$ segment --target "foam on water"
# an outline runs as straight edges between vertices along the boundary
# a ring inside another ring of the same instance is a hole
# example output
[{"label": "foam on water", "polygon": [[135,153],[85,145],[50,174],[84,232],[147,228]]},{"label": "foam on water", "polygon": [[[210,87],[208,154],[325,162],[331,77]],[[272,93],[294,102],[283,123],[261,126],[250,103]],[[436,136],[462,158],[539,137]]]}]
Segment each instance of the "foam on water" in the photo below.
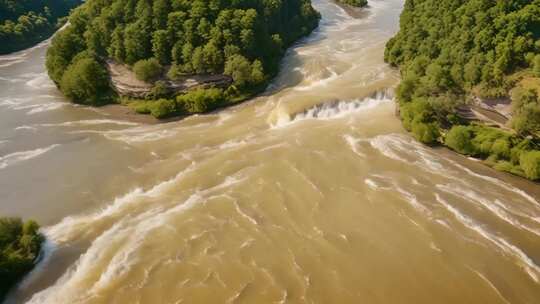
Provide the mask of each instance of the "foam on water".
[{"label": "foam on water", "polygon": [[358,149],[358,143],[364,141],[363,139],[359,139],[355,138],[351,135],[347,135],[349,134],[343,136],[344,139],[354,153],[359,156],[365,158],[366,156],[366,154],[365,154]]},{"label": "foam on water", "polygon": [[31,87],[35,89],[51,88],[55,88],[54,84],[46,72],[45,72],[38,74],[32,79],[26,82],[26,85]]},{"label": "foam on water", "polygon": [[[52,286],[34,295],[28,303],[56,303],[69,301],[70,303],[84,301],[99,294],[102,289],[109,288],[129,274],[132,268],[139,263],[139,251],[150,238],[150,234],[162,232],[161,228],[168,225],[177,216],[199,205],[224,190],[246,180],[242,175],[242,171],[237,174],[227,177],[219,184],[203,190],[197,190],[184,201],[176,203],[173,207],[168,209],[161,207],[152,208],[136,216],[130,215],[122,218],[94,240],[89,248],[69,270]],[[51,229],[47,234],[51,235]]]},{"label": "foam on water", "polygon": [[48,152],[57,147],[61,145],[57,144],[54,144],[47,147],[40,148],[32,150],[16,152],[0,157],[0,170],[14,165],[37,157],[43,154]]},{"label": "foam on water", "polygon": [[186,175],[195,169],[196,163],[192,164],[172,178],[166,181],[157,184],[145,192],[142,188],[137,188],[114,200],[111,204],[100,210],[91,214],[76,216],[65,217],[61,222],[44,230],[47,236],[56,243],[65,243],[70,241],[79,236],[86,231],[91,230],[91,226],[97,222],[105,220],[109,218],[117,217],[134,204],[142,202],[144,197],[157,197],[162,193],[170,189]]},{"label": "foam on water", "polygon": [[119,120],[105,119],[91,119],[89,120],[85,120],[71,121],[59,123],[50,123],[38,124],[35,126],[44,127],[63,127],[84,126],[91,126],[96,125],[109,124],[125,126],[136,126],[140,125],[139,123]]},{"label": "foam on water", "polygon": [[476,202],[488,210],[497,217],[502,220],[517,228],[530,232],[540,237],[540,230],[522,223],[517,219],[511,216],[505,209],[506,208],[501,208],[502,204],[494,203],[486,199],[482,196],[471,190],[466,190],[458,187],[447,185],[437,185],[437,188],[443,191],[451,194],[457,197],[463,197],[467,198],[471,201]]},{"label": "foam on water", "polygon": [[386,94],[382,93],[376,95],[376,96],[362,99],[349,101],[343,101],[319,104],[306,110],[303,112],[292,115],[285,113],[277,113],[277,121],[271,126],[274,128],[280,128],[292,125],[302,121],[311,120],[326,120],[339,119],[354,114],[370,110],[384,104],[393,103],[392,99],[388,98]]},{"label": "foam on water", "polygon": [[539,282],[540,268],[537,264],[518,247],[510,243],[503,238],[488,231],[481,225],[462,213],[456,208],[451,205],[438,194],[436,194],[436,200],[450,212],[462,224],[469,229],[473,231],[500,249],[504,253],[515,258],[518,265],[523,268],[530,277],[537,283]]}]

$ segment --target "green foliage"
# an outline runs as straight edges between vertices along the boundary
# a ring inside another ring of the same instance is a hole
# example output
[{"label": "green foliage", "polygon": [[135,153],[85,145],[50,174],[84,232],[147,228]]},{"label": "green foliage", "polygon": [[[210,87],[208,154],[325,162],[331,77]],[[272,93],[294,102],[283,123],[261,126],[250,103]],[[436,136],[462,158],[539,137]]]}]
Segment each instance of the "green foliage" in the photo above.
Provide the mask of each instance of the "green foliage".
[{"label": "green foliage", "polygon": [[21,219],[15,218],[0,218],[0,302],[10,288],[20,280],[22,276],[32,269],[37,258],[44,238],[39,232],[39,225],[33,221],[28,221],[23,223]]},{"label": "green foliage", "polygon": [[522,154],[520,158],[520,165],[524,172],[527,178],[534,180],[540,179],[540,151],[531,151]]},{"label": "green foliage", "polygon": [[157,81],[151,91],[151,94],[152,98],[157,99],[164,98],[170,95],[170,91],[166,85],[167,84],[163,81]]},{"label": "green foliage", "polygon": [[516,88],[512,95],[512,101],[514,112],[511,123],[513,128],[521,135],[537,135],[540,131],[540,99],[537,94],[536,90],[525,90],[521,88]]},{"label": "green foliage", "polygon": [[163,66],[172,66],[167,76],[174,80],[185,74],[230,74],[235,78],[235,84],[242,93],[251,92],[277,73],[280,61],[287,47],[317,27],[320,16],[313,8],[310,0],[294,0],[290,1],[272,0],[156,0],[152,1],[140,0],[88,0],[71,14],[69,27],[56,35],[48,52],[46,65],[50,76],[56,83],[60,83],[64,72],[76,55],[84,51],[102,60],[107,57],[128,65],[132,65],[139,78],[146,81],[155,80],[157,63]]},{"label": "green foliage", "polygon": [[357,7],[363,7],[367,5],[368,3],[368,1],[366,0],[336,0],[339,2],[349,5]]},{"label": "green foliage", "polygon": [[109,88],[107,71],[103,68],[103,64],[98,63],[94,58],[84,56],[76,60],[69,66],[63,75],[60,83],[60,87],[66,96],[77,103],[89,105],[101,105],[107,103],[109,98]]},{"label": "green foliage", "polygon": [[449,93],[459,97],[473,90],[483,95],[501,96],[506,94],[509,83],[505,76],[520,68],[534,67],[540,48],[536,42],[540,37],[540,0],[522,1],[518,0],[504,1],[490,1],[478,0],[466,1],[444,0],[407,0],[402,14],[399,33],[387,43],[384,59],[391,64],[401,68],[404,80],[398,91],[399,101],[407,101],[413,97],[431,97]]},{"label": "green foliage", "polygon": [[43,40],[50,36],[63,22],[62,17],[66,16],[72,8],[80,4],[83,0],[42,0],[38,1],[32,0],[0,0],[0,54],[4,54],[17,51],[23,49]]},{"label": "green foliage", "polygon": [[241,55],[233,55],[226,62],[224,70],[224,74],[228,75],[232,77],[236,86],[241,87],[248,85],[256,85],[263,82],[265,78],[264,72],[262,64],[259,60],[255,60],[252,64],[246,58]]},{"label": "green foliage", "polygon": [[416,139],[421,142],[425,144],[435,144],[440,136],[439,128],[436,124],[432,123],[425,123],[414,121],[412,124],[412,132]]},{"label": "green foliage", "polygon": [[460,153],[470,155],[474,154],[474,147],[472,142],[473,134],[471,128],[464,126],[455,126],[447,133],[445,140],[445,144],[452,149]]},{"label": "green foliage", "polygon": [[533,177],[532,169],[529,158],[522,162],[523,157],[538,148],[533,139],[522,140],[523,136],[538,135],[540,131],[540,101],[535,92],[515,89],[513,96],[514,113],[512,124],[518,136],[494,128],[472,125],[459,125],[464,123],[457,114],[460,105],[466,103],[469,95],[501,97],[506,95],[515,82],[509,75],[524,68],[540,76],[540,0],[524,1],[519,0],[497,1],[474,0],[468,1],[442,0],[406,0],[400,23],[400,32],[388,42],[385,51],[385,60],[392,65],[400,67],[403,79],[396,92],[403,124],[419,140],[425,142],[434,138],[437,133],[429,134],[429,125],[450,128],[442,143],[460,153],[482,158],[500,170]]},{"label": "green foliage", "polygon": [[151,82],[156,79],[161,75],[163,68],[157,59],[153,58],[144,60],[140,60],[135,63],[133,67],[133,71],[138,79],[147,82]]},{"label": "green foliage", "polygon": [[223,90],[219,89],[199,89],[187,93],[187,94],[177,96],[176,101],[178,106],[182,108],[189,113],[201,113],[209,111],[223,105],[226,99]]},{"label": "green foliage", "polygon": [[534,74],[538,77],[540,77],[540,55],[536,55],[534,58],[532,65],[533,66],[533,70]]}]

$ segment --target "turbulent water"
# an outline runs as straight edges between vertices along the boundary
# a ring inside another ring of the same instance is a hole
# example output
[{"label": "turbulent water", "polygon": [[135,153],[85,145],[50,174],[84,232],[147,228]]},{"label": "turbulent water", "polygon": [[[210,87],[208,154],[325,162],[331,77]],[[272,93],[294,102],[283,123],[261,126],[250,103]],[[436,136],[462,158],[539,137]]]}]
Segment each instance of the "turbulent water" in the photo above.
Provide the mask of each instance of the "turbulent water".
[{"label": "turbulent water", "polygon": [[398,81],[398,73],[383,63],[384,44],[396,31],[403,0],[371,0],[371,6],[355,19],[331,2],[320,0],[314,2],[323,17],[320,28],[289,51],[282,65],[282,72],[263,97],[213,114],[197,116],[166,124],[148,125],[114,119],[101,110],[73,106],[64,101],[46,75],[43,65],[46,43],[23,52],[0,58],[0,214],[35,218],[42,223],[48,240],[40,264],[8,297],[8,303],[470,303],[540,303],[540,191],[538,185],[495,172],[474,161],[445,151],[427,148],[415,142],[403,130],[396,116],[391,91]]}]

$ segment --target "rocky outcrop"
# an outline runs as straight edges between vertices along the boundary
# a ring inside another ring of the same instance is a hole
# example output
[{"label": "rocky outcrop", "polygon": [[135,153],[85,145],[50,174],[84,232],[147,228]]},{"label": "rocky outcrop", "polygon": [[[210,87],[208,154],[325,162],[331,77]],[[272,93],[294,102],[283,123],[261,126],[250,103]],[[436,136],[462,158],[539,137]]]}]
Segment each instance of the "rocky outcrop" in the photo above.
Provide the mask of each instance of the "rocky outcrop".
[{"label": "rocky outcrop", "polygon": [[[150,96],[154,85],[140,80],[136,78],[134,72],[124,65],[108,59],[107,64],[107,68],[109,72],[111,84],[113,88],[119,95],[136,98],[146,98]],[[215,87],[223,88],[231,85],[233,80],[230,76],[224,75],[209,75],[198,74],[194,75],[187,75],[176,80],[171,80],[164,77],[158,80],[164,85],[165,90],[174,95],[182,94],[195,89],[203,88],[203,89]]]}]

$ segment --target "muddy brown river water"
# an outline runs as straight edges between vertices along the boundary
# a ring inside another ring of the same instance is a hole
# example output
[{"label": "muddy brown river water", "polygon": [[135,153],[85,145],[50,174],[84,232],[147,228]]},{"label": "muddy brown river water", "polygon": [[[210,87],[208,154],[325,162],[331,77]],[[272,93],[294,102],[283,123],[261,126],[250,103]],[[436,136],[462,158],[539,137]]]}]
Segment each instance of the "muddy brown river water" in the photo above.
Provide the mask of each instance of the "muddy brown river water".
[{"label": "muddy brown river water", "polygon": [[444,150],[427,148],[415,142],[402,128],[395,114],[391,90],[398,82],[400,74],[383,63],[384,43],[396,32],[403,0],[372,0],[369,8],[355,19],[330,1],[314,0],[314,4],[323,16],[319,29],[290,50],[282,64],[282,71],[263,96],[235,107],[166,124],[149,125],[113,118],[102,110],[74,106],[65,102],[48,78],[43,65],[47,43],[19,53],[0,57],[0,214],[39,219],[48,240],[39,266],[8,296],[7,303],[430,303],[540,303],[540,192],[539,185],[493,171],[478,163]]}]

